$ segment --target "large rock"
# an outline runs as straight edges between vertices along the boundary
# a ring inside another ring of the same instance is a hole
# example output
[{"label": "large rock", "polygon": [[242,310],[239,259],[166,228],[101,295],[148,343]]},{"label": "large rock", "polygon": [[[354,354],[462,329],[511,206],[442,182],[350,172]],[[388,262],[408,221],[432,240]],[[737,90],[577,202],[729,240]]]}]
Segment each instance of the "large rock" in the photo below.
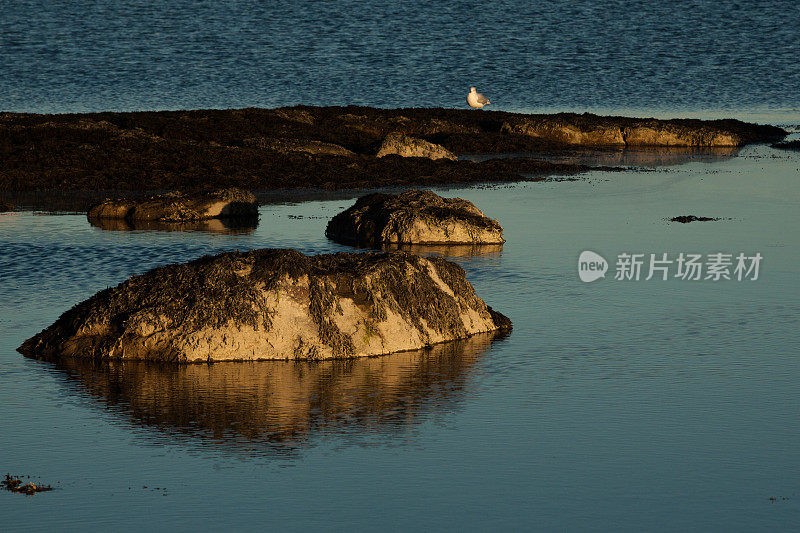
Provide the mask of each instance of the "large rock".
[{"label": "large rock", "polygon": [[389,155],[398,155],[402,157],[421,157],[435,160],[442,159],[457,160],[457,156],[445,148],[437,144],[403,134],[404,133],[393,132],[386,136],[377,154],[377,157],[383,157]]},{"label": "large rock", "polygon": [[427,259],[407,253],[342,253],[308,257],[294,250],[266,249],[207,256],[189,263],[160,267],[99,293],[63,314],[53,325],[24,343],[18,350],[25,355],[44,358],[77,357],[161,360],[183,362],[271,359],[322,359],[376,355],[415,349],[476,334],[510,327],[509,319],[489,308],[475,293],[459,266],[440,258]]},{"label": "large rock", "polygon": [[326,237],[339,242],[372,246],[393,243],[416,244],[500,244],[504,242],[501,226],[497,221],[486,216],[470,202],[459,198],[443,198],[430,191],[412,190],[398,195],[377,193],[362,197],[350,208],[336,215],[329,223],[326,230]]},{"label": "large rock", "polygon": [[502,131],[508,134],[521,134],[572,145],[595,146],[611,145],[622,146],[682,146],[701,147],[736,146],[783,137],[787,133],[779,128],[750,124],[731,119],[705,121],[690,119],[657,120],[582,114],[563,113],[554,115],[522,115],[510,116],[502,126]]},{"label": "large rock", "polygon": [[141,198],[126,198],[107,200],[91,208],[88,213],[89,219],[122,219],[130,221],[152,221],[175,222],[193,221],[229,217],[254,217],[258,215],[258,203],[256,198],[251,192],[233,188],[210,192],[190,193],[174,192]]}]

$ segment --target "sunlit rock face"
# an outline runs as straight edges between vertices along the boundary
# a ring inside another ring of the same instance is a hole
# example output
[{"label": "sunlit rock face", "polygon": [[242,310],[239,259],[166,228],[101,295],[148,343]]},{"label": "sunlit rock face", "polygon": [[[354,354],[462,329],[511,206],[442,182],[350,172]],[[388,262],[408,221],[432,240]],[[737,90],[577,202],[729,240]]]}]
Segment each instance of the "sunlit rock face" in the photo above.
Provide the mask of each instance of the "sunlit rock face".
[{"label": "sunlit rock face", "polygon": [[594,146],[676,146],[699,147],[722,147],[739,146],[754,142],[762,142],[780,137],[786,133],[778,128],[746,123],[736,120],[710,120],[683,119],[661,120],[565,113],[554,115],[510,116],[500,129],[507,134],[520,134],[571,145]]},{"label": "sunlit rock face", "polygon": [[393,243],[415,244],[504,244],[503,229],[497,221],[488,217],[470,202],[459,198],[443,198],[430,191],[411,190],[398,195],[378,193],[362,197],[350,208],[336,215],[329,223],[326,230],[326,237],[341,243],[373,246]]},{"label": "sunlit rock face", "polygon": [[258,203],[256,198],[251,192],[233,188],[210,192],[192,193],[173,192],[149,197],[137,197],[107,200],[91,208],[88,213],[88,219],[120,219],[133,222],[144,221],[181,222],[233,217],[258,217]]},{"label": "sunlit rock face", "polygon": [[308,257],[294,250],[267,249],[207,256],[188,263],[157,268],[99,293],[63,314],[53,325],[24,343],[19,349],[25,355],[44,358],[78,357],[189,362],[273,359],[327,359],[376,355],[420,348],[480,333],[510,328],[510,320],[488,307],[475,293],[460,266],[440,258],[425,259],[405,252],[327,254]]},{"label": "sunlit rock face", "polygon": [[377,154],[377,157],[383,157],[389,155],[398,155],[402,157],[422,157],[432,159],[443,159],[456,160],[457,156],[453,153],[440,145],[431,142],[406,135],[402,133],[394,132],[386,136]]}]

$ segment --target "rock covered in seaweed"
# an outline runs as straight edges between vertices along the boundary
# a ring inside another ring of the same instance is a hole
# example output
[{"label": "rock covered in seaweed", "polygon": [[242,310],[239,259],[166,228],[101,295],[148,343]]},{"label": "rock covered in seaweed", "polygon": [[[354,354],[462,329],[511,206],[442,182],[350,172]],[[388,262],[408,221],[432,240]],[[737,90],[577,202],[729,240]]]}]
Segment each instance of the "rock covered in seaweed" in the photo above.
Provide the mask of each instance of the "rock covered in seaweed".
[{"label": "rock covered in seaweed", "polygon": [[393,243],[418,244],[504,244],[502,228],[497,221],[486,216],[470,202],[459,198],[444,198],[428,190],[411,190],[398,194],[373,193],[360,198],[352,207],[336,215],[329,223],[326,230],[326,237],[339,242],[373,246]]},{"label": "rock covered in seaweed", "polygon": [[402,157],[422,157],[435,160],[442,159],[457,160],[457,156],[453,153],[440,145],[421,139],[413,137],[397,132],[393,132],[386,136],[377,153],[377,157],[384,157],[390,155],[398,155]]},{"label": "rock covered in seaweed", "polygon": [[425,258],[402,252],[345,253],[307,256],[293,250],[267,249],[207,256],[188,263],[157,268],[101,292],[64,313],[53,325],[25,342],[18,350],[28,356],[42,358],[77,357],[161,360],[183,362],[271,359],[322,359],[377,355],[414,349],[510,327],[510,320],[491,309],[476,295],[460,266],[440,258]]},{"label": "rock covered in seaweed", "polygon": [[731,119],[705,121],[693,119],[680,119],[664,120],[606,116],[587,114],[562,113],[554,115],[510,115],[501,128],[506,134],[520,134],[572,145],[593,146],[613,145],[628,146],[663,146],[720,147],[741,146],[749,143],[781,138],[787,133],[783,129],[771,126],[751,124]]},{"label": "rock covered in seaweed", "polygon": [[179,222],[231,217],[256,217],[258,213],[258,203],[256,197],[250,192],[235,188],[230,188],[208,192],[192,193],[174,192],[141,198],[124,198],[107,200],[91,208],[88,213],[89,219],[122,219],[130,221],[150,221]]}]

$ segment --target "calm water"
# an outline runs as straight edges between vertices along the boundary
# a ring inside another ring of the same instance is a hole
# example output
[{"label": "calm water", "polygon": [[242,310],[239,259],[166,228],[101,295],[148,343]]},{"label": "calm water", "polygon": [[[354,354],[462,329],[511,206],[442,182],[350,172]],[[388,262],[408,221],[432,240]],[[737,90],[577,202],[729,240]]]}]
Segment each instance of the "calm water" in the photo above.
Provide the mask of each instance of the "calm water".
[{"label": "calm water", "polygon": [[800,31],[800,4],[795,0],[761,0],[656,2],[637,0],[527,2],[523,1],[414,2],[341,0],[318,2],[194,1],[12,1],[0,2],[0,110],[48,112],[260,106],[357,104],[388,107],[463,106],[467,88],[475,84],[490,97],[496,110],[608,110],[642,114],[736,115],[763,118],[787,115],[800,121]]},{"label": "calm water", "polygon": [[[58,366],[22,358],[14,349],[73,304],[150,267],[222,250],[277,246],[313,253],[347,249],[322,237],[327,218],[351,202],[339,200],[262,207],[259,227],[234,233],[123,231],[91,227],[81,215],[0,214],[0,446],[3,470],[36,475],[60,489],[31,498],[0,492],[0,512],[5,524],[33,529],[138,528],[145,524],[171,529],[264,527],[353,529],[438,527],[448,529],[530,526],[548,530],[796,530],[800,523],[800,423],[800,317],[798,180],[800,155],[760,146],[668,167],[620,174],[591,173],[586,181],[524,184],[441,191],[472,200],[504,224],[508,241],[502,251],[455,257],[485,300],[511,317],[516,329],[505,339],[478,338],[432,351],[348,362],[227,364],[179,369],[137,364],[106,366],[70,363]],[[620,252],[759,252],[765,257],[758,281],[617,281],[611,278],[584,285],[576,275],[577,256],[588,248],[613,261]],[[684,225],[666,223],[664,218],[687,213],[732,219]]]},{"label": "calm water", "polygon": [[[424,352],[345,362],[229,364],[175,368],[146,365],[49,364],[23,358],[14,349],[77,302],[148,268],[230,249],[289,246],[311,254],[349,249],[324,239],[325,222],[352,201],[333,199],[263,206],[257,228],[208,225],[197,231],[92,227],[82,215],[0,214],[0,468],[54,484],[59,490],[30,498],[0,491],[0,530],[242,529],[254,525],[287,529],[468,529],[770,531],[800,529],[800,276],[800,154],[758,146],[737,150],[686,153],[672,150],[558,154],[559,160],[653,168],[629,173],[590,173],[587,180],[445,190],[441,194],[467,198],[503,223],[508,241],[501,251],[455,256],[484,300],[511,317],[516,329],[506,338],[483,336]],[[725,116],[790,125],[800,124],[800,5],[793,0],[766,2],[475,2],[446,6],[438,2],[346,2],[0,2],[0,110],[42,112],[339,104],[461,107],[469,84],[490,95],[496,110],[593,110],[648,115]],[[579,282],[577,256],[589,248],[614,263],[618,253],[761,253],[764,257],[758,281],[615,281]],[[684,213],[730,219],[682,226],[663,219]]]}]

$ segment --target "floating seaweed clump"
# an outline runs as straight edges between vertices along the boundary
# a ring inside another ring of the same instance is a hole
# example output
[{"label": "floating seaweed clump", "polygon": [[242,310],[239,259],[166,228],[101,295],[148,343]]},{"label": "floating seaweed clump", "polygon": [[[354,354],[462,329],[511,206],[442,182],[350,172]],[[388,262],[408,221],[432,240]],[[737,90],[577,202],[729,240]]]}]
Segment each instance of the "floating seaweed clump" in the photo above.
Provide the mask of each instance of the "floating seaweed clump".
[{"label": "floating seaweed clump", "polygon": [[30,495],[34,495],[39,492],[44,492],[54,490],[50,485],[38,484],[31,482],[25,483],[18,477],[7,473],[4,480],[0,481],[4,489],[12,492]]}]

